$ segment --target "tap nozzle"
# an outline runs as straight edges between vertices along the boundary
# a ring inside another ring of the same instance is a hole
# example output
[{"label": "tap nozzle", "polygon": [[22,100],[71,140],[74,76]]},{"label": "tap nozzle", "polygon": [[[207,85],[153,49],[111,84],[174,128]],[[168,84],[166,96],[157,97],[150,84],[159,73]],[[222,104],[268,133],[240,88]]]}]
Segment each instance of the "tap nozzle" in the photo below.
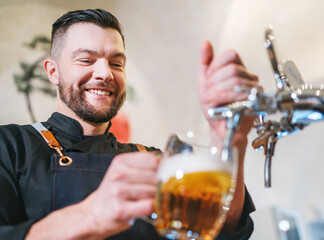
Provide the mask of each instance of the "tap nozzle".
[{"label": "tap nozzle", "polygon": [[275,145],[277,141],[277,136],[273,135],[269,138],[270,142],[268,142],[269,147],[268,145],[266,156],[264,172],[264,176],[265,186],[266,188],[270,188],[271,186],[271,170],[272,158],[274,154]]},{"label": "tap nozzle", "polygon": [[278,132],[282,132],[281,131],[280,125],[276,122],[269,121],[265,123],[264,123],[262,131],[259,132],[260,136],[255,139],[252,143],[253,148],[257,150],[264,149],[264,153],[266,157],[265,162],[264,175],[265,187],[269,188],[270,186],[271,188],[271,163],[272,157],[274,154],[275,145],[278,139]]}]

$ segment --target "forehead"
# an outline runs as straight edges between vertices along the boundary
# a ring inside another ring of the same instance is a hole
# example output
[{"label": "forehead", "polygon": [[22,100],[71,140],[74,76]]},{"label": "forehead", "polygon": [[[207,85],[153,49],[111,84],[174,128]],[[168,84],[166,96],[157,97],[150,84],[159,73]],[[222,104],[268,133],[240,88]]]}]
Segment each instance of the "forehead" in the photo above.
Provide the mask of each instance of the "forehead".
[{"label": "forehead", "polygon": [[103,52],[108,53],[113,51],[116,52],[124,52],[124,46],[122,38],[120,34],[116,29],[110,28],[103,28],[94,24],[88,23],[78,23],[69,27],[66,33],[65,44],[65,48],[64,46],[63,52],[67,53],[72,52],[80,48],[93,50],[99,52]]}]

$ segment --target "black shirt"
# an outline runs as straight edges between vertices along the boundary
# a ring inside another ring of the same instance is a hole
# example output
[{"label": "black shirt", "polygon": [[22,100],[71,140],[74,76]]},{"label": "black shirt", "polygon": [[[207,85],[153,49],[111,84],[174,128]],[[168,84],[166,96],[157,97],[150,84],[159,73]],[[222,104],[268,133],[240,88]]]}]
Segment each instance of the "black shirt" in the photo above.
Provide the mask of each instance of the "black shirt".
[{"label": "black shirt", "polygon": [[[38,132],[30,125],[21,126],[12,124],[0,127],[0,235],[0,239],[23,239],[33,223],[43,218],[51,212],[51,176],[50,158],[55,150],[50,148]],[[107,130],[106,134],[97,136],[84,136],[82,127],[77,121],[59,113],[54,113],[43,125],[50,130],[63,148],[66,153],[71,152],[92,153],[97,154],[112,153],[116,154],[128,152],[137,151],[136,145],[119,143],[114,135]],[[218,239],[247,239],[251,234],[253,230],[253,223],[248,214],[254,210],[254,206],[248,194],[246,194],[245,206],[241,223],[241,228],[236,232],[225,229]],[[148,148],[148,150],[157,150],[154,148]]]}]

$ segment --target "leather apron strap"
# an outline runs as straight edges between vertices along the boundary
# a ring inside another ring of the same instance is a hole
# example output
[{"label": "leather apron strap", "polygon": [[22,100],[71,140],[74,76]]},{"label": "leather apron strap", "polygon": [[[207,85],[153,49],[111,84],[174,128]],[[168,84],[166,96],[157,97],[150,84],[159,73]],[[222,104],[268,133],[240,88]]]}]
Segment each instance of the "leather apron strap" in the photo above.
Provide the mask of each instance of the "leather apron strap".
[{"label": "leather apron strap", "polygon": [[144,146],[140,144],[136,144],[137,149],[141,152],[147,152],[147,150]]},{"label": "leather apron strap", "polygon": [[71,164],[72,164],[73,160],[70,157],[66,156],[62,153],[63,149],[60,145],[59,143],[54,136],[41,122],[39,122],[31,124],[40,134],[47,143],[49,146],[51,148],[56,150],[60,156],[59,164],[62,166],[67,166]]}]

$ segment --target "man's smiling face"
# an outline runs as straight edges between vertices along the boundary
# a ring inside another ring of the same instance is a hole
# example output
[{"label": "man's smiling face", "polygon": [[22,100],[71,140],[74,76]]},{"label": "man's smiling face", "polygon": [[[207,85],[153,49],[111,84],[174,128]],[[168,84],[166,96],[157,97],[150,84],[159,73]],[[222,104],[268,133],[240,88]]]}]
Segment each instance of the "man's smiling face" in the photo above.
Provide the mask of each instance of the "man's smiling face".
[{"label": "man's smiling face", "polygon": [[117,30],[110,28],[102,28],[94,24],[82,23],[78,23],[71,26],[68,30],[64,39],[64,45],[61,53],[57,61],[58,65],[59,81],[58,85],[59,103],[65,105],[83,120],[92,123],[99,123],[106,122],[116,115],[119,109],[122,105],[126,96],[126,82],[125,65],[126,59],[124,51],[124,46],[122,38]]}]

